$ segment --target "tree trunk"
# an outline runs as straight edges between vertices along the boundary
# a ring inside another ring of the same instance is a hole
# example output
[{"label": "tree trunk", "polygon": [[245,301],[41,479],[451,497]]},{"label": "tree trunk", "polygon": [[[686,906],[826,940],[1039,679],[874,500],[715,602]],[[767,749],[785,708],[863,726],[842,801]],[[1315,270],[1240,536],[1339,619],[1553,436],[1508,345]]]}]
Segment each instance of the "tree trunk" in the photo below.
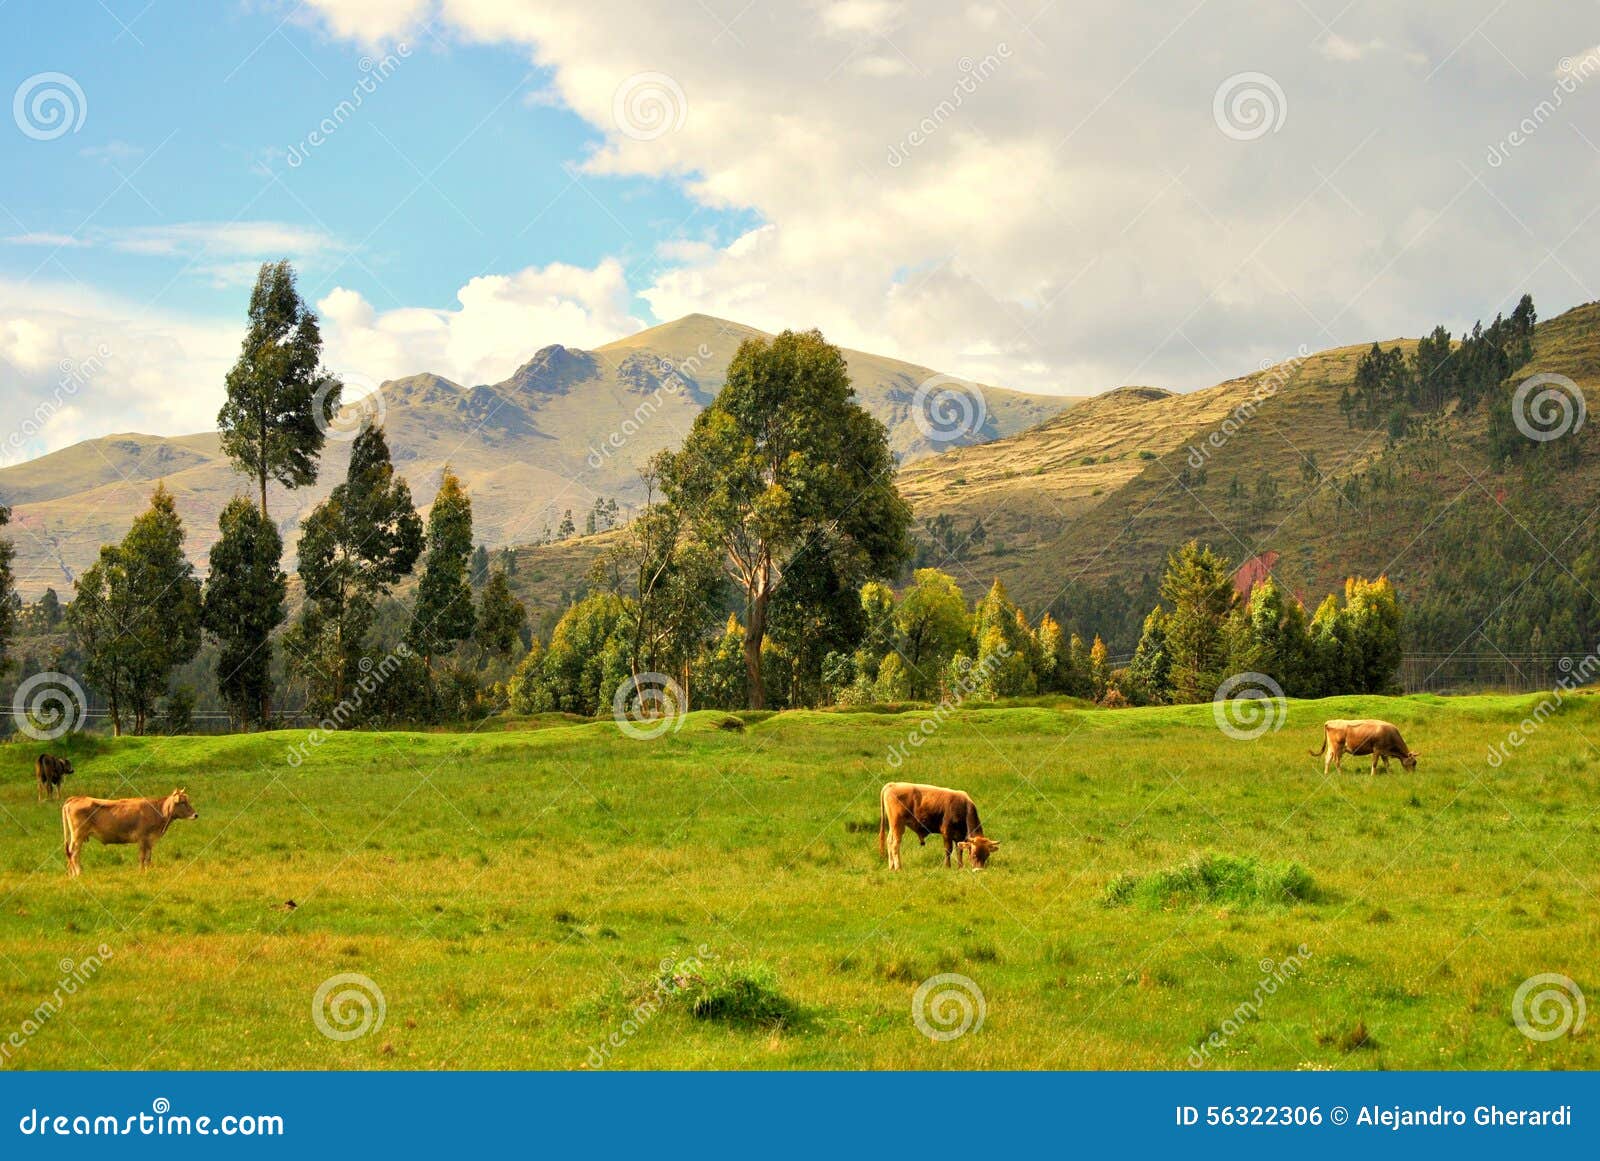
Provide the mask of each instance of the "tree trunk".
[{"label": "tree trunk", "polygon": [[767,707],[761,669],[761,654],[767,618],[768,588],[770,565],[763,563],[750,604],[750,615],[744,639],[744,652],[747,671],[748,697],[748,709],[763,710]]}]

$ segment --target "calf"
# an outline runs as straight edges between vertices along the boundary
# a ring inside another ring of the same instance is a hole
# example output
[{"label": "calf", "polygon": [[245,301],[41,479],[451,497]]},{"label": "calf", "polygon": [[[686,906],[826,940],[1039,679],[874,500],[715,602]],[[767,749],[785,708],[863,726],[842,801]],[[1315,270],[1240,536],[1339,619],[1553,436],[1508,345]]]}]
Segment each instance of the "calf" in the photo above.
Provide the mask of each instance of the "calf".
[{"label": "calf", "polygon": [[190,802],[186,790],[176,789],[164,798],[134,798],[113,800],[76,796],[67,799],[62,805],[62,818],[69,877],[81,874],[79,852],[84,841],[91,836],[106,845],[138,843],[140,850],[140,867],[148,870],[154,845],[175,819],[195,819],[199,817]]},{"label": "calf", "polygon": [[1373,776],[1377,774],[1380,759],[1386,773],[1390,757],[1399,759],[1404,770],[1415,770],[1418,755],[1407,746],[1396,726],[1385,721],[1368,719],[1356,720],[1326,720],[1322,749],[1310,752],[1312,756],[1321,756],[1326,752],[1324,771],[1326,776],[1330,768],[1342,771],[1342,758],[1345,753],[1361,756],[1371,755]]},{"label": "calf", "polygon": [[930,834],[939,833],[944,840],[945,866],[949,867],[952,850],[956,853],[958,866],[965,866],[964,855],[971,854],[975,870],[982,869],[1000,844],[984,837],[975,804],[965,792],[926,785],[892,782],[883,786],[880,796],[880,854],[887,855],[890,870],[901,870],[900,847],[903,830],[912,829],[923,846]]},{"label": "calf", "polygon": [[58,797],[61,784],[65,776],[74,773],[74,768],[70,759],[42,753],[37,759],[35,768],[39,800]]}]

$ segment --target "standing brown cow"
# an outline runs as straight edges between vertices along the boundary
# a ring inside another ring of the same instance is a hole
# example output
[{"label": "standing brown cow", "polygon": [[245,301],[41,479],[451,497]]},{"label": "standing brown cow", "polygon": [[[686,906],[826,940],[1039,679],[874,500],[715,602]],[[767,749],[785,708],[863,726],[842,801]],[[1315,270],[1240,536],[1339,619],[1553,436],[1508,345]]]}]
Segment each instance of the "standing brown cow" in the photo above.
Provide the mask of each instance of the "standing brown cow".
[{"label": "standing brown cow", "polygon": [[185,790],[176,789],[164,798],[135,798],[111,800],[77,796],[66,799],[62,807],[62,819],[69,876],[81,875],[79,852],[85,839],[92,837],[107,845],[138,843],[140,850],[140,867],[147,870],[150,865],[153,846],[175,819],[198,819]]},{"label": "standing brown cow", "polygon": [[1372,775],[1377,775],[1380,759],[1386,773],[1390,757],[1399,759],[1404,769],[1410,771],[1416,768],[1418,754],[1408,747],[1396,726],[1385,721],[1371,719],[1351,720],[1336,719],[1325,722],[1323,746],[1318,750],[1310,752],[1312,756],[1321,756],[1326,752],[1324,771],[1326,777],[1330,768],[1342,772],[1342,757],[1346,753],[1358,756],[1372,755]]},{"label": "standing brown cow", "polygon": [[984,837],[975,804],[965,792],[927,785],[892,782],[883,786],[880,797],[880,853],[887,855],[890,870],[901,870],[900,847],[903,830],[912,829],[924,846],[929,834],[939,833],[944,839],[945,865],[949,867],[952,850],[957,854],[957,866],[964,866],[964,855],[971,853],[975,870],[982,869],[1000,844]]},{"label": "standing brown cow", "polygon": [[37,759],[35,768],[39,800],[58,797],[61,784],[65,776],[74,773],[74,768],[70,759],[42,753]]}]

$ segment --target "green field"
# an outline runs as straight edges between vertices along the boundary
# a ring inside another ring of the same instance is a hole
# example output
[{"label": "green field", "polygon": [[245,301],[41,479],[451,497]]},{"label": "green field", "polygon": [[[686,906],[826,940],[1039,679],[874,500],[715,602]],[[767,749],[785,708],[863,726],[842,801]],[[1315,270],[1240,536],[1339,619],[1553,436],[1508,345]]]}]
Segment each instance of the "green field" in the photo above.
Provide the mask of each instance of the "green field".
[{"label": "green field", "polygon": [[[665,738],[632,740],[610,723],[491,722],[474,733],[334,735],[295,767],[286,758],[303,733],[200,738],[72,739],[71,794],[154,795],[185,785],[202,817],[174,825],[142,875],[133,848],[85,847],[83,879],[65,877],[58,809],[33,801],[33,744],[0,747],[0,1036],[9,1068],[578,1068],[612,1037],[605,1065],[618,1068],[1181,1068],[1214,1032],[1204,1068],[1593,1068],[1600,1065],[1599,1015],[1553,1040],[1526,1037],[1512,1020],[1513,994],[1527,977],[1558,972],[1600,998],[1600,762],[1600,701],[1574,695],[1496,769],[1485,758],[1537,697],[1350,699],[1290,703],[1283,728],[1246,742],[1220,732],[1209,706],[1107,711],[1060,703],[957,710],[896,771],[886,757],[927,712],[751,715],[735,730],[724,713],[696,713]],[[945,871],[935,846],[906,841],[906,872],[891,877],[877,854],[877,788],[891,778],[966,788],[1002,849],[984,874]],[[1118,878],[1179,869],[1205,852],[1256,859],[1270,876],[1297,862],[1312,884],[1299,901],[1144,890],[1112,903]],[[1360,758],[1326,781],[1314,748],[1324,717],[1372,715],[1396,721],[1423,758],[1416,773],[1369,777]],[[984,997],[983,1025],[949,1041],[924,1036],[911,1017],[917,986],[938,972],[966,975]],[[320,984],[344,972],[367,976],[384,996],[384,1023],[351,1040],[329,1039],[312,1018]],[[66,972],[86,977],[33,1029]],[[102,944],[111,953],[90,975],[84,966]],[[664,960],[679,979],[656,991]]]}]

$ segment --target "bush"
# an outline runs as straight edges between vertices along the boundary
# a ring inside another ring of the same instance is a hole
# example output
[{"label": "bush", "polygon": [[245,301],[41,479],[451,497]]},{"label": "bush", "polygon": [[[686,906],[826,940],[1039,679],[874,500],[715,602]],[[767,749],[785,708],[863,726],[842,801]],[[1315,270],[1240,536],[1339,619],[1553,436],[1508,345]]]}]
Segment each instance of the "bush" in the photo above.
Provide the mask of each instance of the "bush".
[{"label": "bush", "polygon": [[1286,904],[1315,900],[1315,889],[1311,875],[1297,863],[1264,864],[1255,857],[1209,853],[1179,865],[1142,876],[1123,874],[1107,886],[1101,901],[1108,907],[1135,904],[1154,910],[1190,903],[1229,903],[1241,906]]},{"label": "bush", "polygon": [[767,965],[754,961],[732,961],[707,965],[700,971],[674,978],[675,993],[695,1018],[738,1025],[780,1026],[794,1023],[800,1013],[797,1006],[779,991],[775,972]]}]

